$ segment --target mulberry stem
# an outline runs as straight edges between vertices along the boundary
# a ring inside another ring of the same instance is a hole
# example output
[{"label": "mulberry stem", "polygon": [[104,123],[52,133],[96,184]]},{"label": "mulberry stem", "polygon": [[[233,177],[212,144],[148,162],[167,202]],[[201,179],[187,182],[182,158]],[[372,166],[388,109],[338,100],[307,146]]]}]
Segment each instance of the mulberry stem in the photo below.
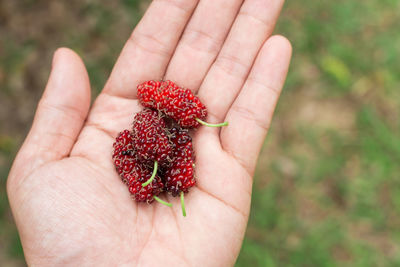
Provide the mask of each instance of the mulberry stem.
[{"label": "mulberry stem", "polygon": [[160,203],[169,207],[172,207],[172,204],[164,201],[159,198],[160,197],[154,196],[153,198]]},{"label": "mulberry stem", "polygon": [[147,180],[144,184],[143,182],[142,187],[144,187],[151,183],[154,179],[157,173],[158,166],[158,162],[156,160],[154,163],[154,167],[152,175],[149,180]]},{"label": "mulberry stem", "polygon": [[195,118],[196,121],[205,126],[212,127],[219,127],[228,126],[229,123],[227,122],[225,122],[217,124],[213,124],[205,122],[198,118]]},{"label": "mulberry stem", "polygon": [[185,192],[181,191],[180,196],[181,201],[182,213],[184,217],[186,217],[186,213],[184,199],[184,193]]}]

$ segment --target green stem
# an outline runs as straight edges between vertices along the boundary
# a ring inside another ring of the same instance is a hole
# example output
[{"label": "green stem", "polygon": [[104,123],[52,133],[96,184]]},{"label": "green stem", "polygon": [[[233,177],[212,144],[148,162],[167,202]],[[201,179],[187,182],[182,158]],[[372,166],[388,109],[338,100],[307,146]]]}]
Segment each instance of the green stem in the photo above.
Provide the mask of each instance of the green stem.
[{"label": "green stem", "polygon": [[154,163],[154,167],[152,175],[149,180],[147,180],[144,184],[143,182],[142,187],[144,187],[151,183],[154,179],[157,173],[158,166],[158,162],[156,160]]},{"label": "green stem", "polygon": [[153,197],[153,198],[160,203],[169,207],[172,207],[172,204],[164,201],[162,200],[156,196]]},{"label": "green stem", "polygon": [[186,217],[186,213],[184,199],[184,193],[182,190],[180,194],[181,201],[182,213],[184,217]]},{"label": "green stem", "polygon": [[194,119],[201,124],[209,127],[219,127],[228,126],[229,123],[227,122],[225,122],[217,124],[212,124],[205,122],[198,118]]}]

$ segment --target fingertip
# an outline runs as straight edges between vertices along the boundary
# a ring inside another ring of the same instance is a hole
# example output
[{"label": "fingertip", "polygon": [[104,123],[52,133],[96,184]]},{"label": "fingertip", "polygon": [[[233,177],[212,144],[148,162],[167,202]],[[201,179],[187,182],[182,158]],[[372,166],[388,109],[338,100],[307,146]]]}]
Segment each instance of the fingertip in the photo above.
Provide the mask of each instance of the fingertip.
[{"label": "fingertip", "polygon": [[37,116],[35,118],[39,119],[48,116],[41,113],[42,107],[43,105],[45,110],[49,106],[57,108],[61,108],[69,111],[69,115],[73,114],[81,120],[78,125],[86,118],[90,105],[91,94],[89,77],[82,59],[77,53],[70,49],[65,47],[61,47],[54,52],[50,76],[44,93],[39,103]]},{"label": "fingertip", "polygon": [[58,63],[62,62],[69,59],[69,58],[73,58],[71,59],[78,57],[80,61],[80,57],[72,50],[68,48],[64,47],[61,47],[56,49],[53,55],[52,66],[52,70],[56,65],[57,67]]},{"label": "fingertip", "polygon": [[292,53],[292,46],[290,42],[286,37],[279,35],[274,35],[269,38],[264,44],[257,58],[250,74],[249,75],[249,80],[257,80],[263,83],[267,84],[278,91],[280,91],[286,77],[290,62]]},{"label": "fingertip", "polygon": [[53,55],[51,74],[42,100],[47,101],[63,102],[66,99],[59,99],[62,95],[71,101],[76,102],[76,106],[80,106],[83,110],[87,110],[90,104],[90,84],[88,75],[83,61],[77,53],[70,49],[65,47],[61,47],[56,50]]},{"label": "fingertip", "polygon": [[285,36],[279,35],[272,35],[267,42],[269,42],[275,46],[275,45],[280,47],[282,51],[289,52],[290,55],[292,52],[292,47],[291,43]]},{"label": "fingertip", "polygon": [[[262,57],[276,58],[275,62],[279,62],[281,65],[288,64],[291,58],[292,52],[292,46],[289,40],[285,37],[281,35],[276,35],[272,36],[265,42],[263,47],[260,53],[262,59]],[[270,52],[273,51],[273,53]]]},{"label": "fingertip", "polygon": [[85,65],[82,59],[76,52],[69,48],[63,47],[61,47],[57,49],[56,50],[53,55],[52,68],[53,69],[56,67],[65,67],[63,68],[69,67],[70,70],[82,71],[82,68],[87,77],[86,69]]},{"label": "fingertip", "polygon": [[60,47],[56,49],[54,53],[54,57],[74,57],[81,61],[81,59],[79,55],[73,50],[67,47]]}]

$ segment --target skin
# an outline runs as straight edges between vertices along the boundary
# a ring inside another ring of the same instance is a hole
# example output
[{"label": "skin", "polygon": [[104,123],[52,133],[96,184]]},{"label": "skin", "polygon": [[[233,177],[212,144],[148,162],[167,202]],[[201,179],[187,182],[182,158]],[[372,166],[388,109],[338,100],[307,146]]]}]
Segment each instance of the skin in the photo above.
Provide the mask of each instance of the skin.
[{"label": "skin", "polygon": [[[88,265],[113,266],[184,266],[232,266],[239,253],[249,216],[253,175],[258,155],[265,138],[287,71],[291,55],[291,45],[284,37],[271,35],[283,2],[279,0],[154,0],[124,47],[102,92],[90,108],[90,85],[85,67],[78,55],[66,48],[58,49],[54,56],[51,74],[43,96],[38,105],[33,125],[13,164],[8,180],[7,189],[12,210],[19,232],[27,263],[33,266],[84,266]],[[161,198],[173,204],[173,209],[157,203],[151,205],[133,202],[126,187],[120,180],[111,161],[112,144],[119,131],[130,127],[133,115],[142,108],[136,99],[136,85],[146,80],[163,78],[173,80],[179,85],[193,89],[208,108],[207,121],[213,123],[229,121],[229,126],[222,128],[202,127],[195,132],[196,167],[197,185],[185,197],[187,217],[181,215],[180,200],[164,194]]]}]

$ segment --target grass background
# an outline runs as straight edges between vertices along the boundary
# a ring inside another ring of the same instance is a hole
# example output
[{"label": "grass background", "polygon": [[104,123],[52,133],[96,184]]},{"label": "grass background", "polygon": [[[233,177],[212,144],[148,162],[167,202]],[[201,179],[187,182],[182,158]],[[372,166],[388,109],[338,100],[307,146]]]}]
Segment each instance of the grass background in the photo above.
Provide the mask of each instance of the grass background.
[{"label": "grass background", "polygon": [[[291,68],[270,132],[262,152],[255,177],[251,215],[243,247],[236,266],[400,266],[400,122],[399,118],[400,98],[400,2],[396,0],[318,0],[287,0],[275,32],[287,36],[293,44],[294,52]],[[94,95],[100,91],[124,42],[145,9],[148,1],[132,0],[107,1],[81,0],[56,1],[46,0],[0,0],[0,266],[24,266],[23,254],[9,208],[5,191],[5,183],[11,163],[30,126],[36,105],[49,74],[52,53],[59,46],[70,46],[83,57],[89,71]]]}]

